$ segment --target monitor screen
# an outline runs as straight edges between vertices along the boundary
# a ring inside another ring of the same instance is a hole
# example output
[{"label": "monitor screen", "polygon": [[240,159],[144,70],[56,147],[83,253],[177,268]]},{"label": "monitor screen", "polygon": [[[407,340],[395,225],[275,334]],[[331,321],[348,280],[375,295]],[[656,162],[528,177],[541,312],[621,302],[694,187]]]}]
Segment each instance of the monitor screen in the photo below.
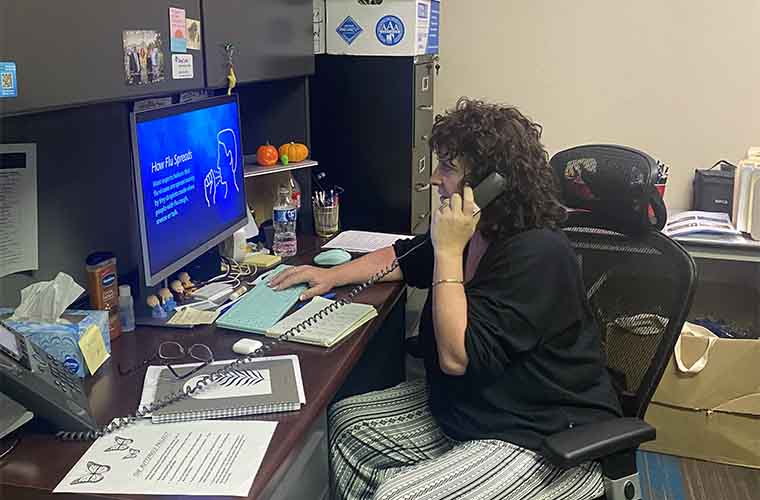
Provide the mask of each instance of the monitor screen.
[{"label": "monitor screen", "polygon": [[247,222],[238,103],[236,96],[225,96],[132,114],[132,130],[136,188],[144,272],[146,284],[151,287],[189,263],[210,248],[219,243]]}]

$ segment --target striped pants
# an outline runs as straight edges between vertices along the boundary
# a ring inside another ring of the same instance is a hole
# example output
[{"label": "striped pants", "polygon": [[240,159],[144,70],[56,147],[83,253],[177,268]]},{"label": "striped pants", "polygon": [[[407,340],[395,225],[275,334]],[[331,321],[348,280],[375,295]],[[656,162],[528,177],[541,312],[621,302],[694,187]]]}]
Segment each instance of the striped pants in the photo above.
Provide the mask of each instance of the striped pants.
[{"label": "striped pants", "polygon": [[603,493],[602,469],[595,461],[569,469],[560,469],[550,464],[537,453],[500,440],[485,440],[458,442],[445,436],[430,413],[425,380],[414,380],[389,389],[356,396],[338,402],[330,409],[328,419],[331,474],[336,498],[343,500],[373,499],[378,500],[412,500],[473,499],[585,500],[600,497]]}]

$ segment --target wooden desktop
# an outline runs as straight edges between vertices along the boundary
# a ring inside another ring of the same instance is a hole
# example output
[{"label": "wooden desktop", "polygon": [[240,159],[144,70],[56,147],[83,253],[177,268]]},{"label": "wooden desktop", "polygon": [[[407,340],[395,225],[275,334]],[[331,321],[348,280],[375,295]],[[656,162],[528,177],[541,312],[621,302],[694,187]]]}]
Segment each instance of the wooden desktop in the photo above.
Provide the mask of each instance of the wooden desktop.
[{"label": "wooden desktop", "polygon": [[[328,405],[333,401],[350,395],[395,385],[404,379],[404,336],[405,286],[400,283],[382,283],[365,290],[356,301],[375,305],[379,316],[330,350],[296,343],[281,344],[273,348],[272,354],[295,353],[299,355],[307,402],[300,411],[254,416],[260,420],[276,420],[278,425],[248,496],[257,499],[301,498],[299,491],[309,487],[307,498],[318,498],[327,488],[325,417]],[[86,383],[92,413],[101,425],[134,411],[140,399],[145,369],[126,376],[119,376],[117,364],[132,365],[152,356],[161,341],[172,340],[188,344],[204,343],[211,347],[216,359],[230,359],[236,356],[232,351],[233,343],[247,335],[207,325],[189,330],[159,328],[138,328],[135,332],[123,335],[113,343],[111,359]],[[60,442],[50,435],[21,430],[19,446],[0,462],[0,497],[14,500],[46,498],[89,446],[89,442]],[[302,253],[287,262],[292,264],[309,263],[318,250],[320,241],[315,238],[298,238]],[[146,498],[138,495],[97,495],[98,498]],[[54,498],[97,498],[93,496],[57,494]],[[349,287],[337,291],[347,293]]]}]

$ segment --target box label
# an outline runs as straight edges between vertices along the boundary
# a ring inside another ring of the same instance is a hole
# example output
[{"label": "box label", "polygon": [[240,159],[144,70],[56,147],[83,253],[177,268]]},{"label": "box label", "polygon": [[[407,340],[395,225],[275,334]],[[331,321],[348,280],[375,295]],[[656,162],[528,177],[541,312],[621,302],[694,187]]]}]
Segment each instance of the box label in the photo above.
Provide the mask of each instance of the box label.
[{"label": "box label", "polygon": [[351,16],[347,16],[341,24],[335,29],[338,34],[346,43],[350,45],[363,31],[361,27]]},{"label": "box label", "polygon": [[427,54],[437,54],[439,51],[439,41],[440,19],[440,2],[436,1],[432,1],[430,8],[430,16],[428,29],[427,44],[425,52]]},{"label": "box label", "polygon": [[394,15],[386,15],[381,17],[376,26],[376,35],[381,44],[388,46],[394,46],[398,44],[403,40],[405,32],[405,27],[401,19]]}]

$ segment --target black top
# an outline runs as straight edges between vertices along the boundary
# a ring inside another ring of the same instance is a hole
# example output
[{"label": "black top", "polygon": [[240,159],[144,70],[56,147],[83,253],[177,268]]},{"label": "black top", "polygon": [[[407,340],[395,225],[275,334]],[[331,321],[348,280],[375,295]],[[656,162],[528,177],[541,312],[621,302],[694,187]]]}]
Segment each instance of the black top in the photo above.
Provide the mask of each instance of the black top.
[{"label": "black top", "polygon": [[[492,242],[483,256],[472,279],[465,286],[468,314],[465,345],[469,363],[463,376],[447,376],[439,368],[432,317],[432,291],[423,310],[419,330],[425,360],[432,413],[446,434],[455,440],[500,439],[536,451],[544,437],[572,427],[618,416],[622,413],[603,362],[599,333],[588,304],[576,256],[562,231],[536,229],[520,233],[504,241]],[[416,288],[431,288],[434,260],[432,243],[428,242],[399,262],[405,281]],[[399,240],[394,246],[396,255],[400,256],[427,236],[419,236],[410,240]]]}]

